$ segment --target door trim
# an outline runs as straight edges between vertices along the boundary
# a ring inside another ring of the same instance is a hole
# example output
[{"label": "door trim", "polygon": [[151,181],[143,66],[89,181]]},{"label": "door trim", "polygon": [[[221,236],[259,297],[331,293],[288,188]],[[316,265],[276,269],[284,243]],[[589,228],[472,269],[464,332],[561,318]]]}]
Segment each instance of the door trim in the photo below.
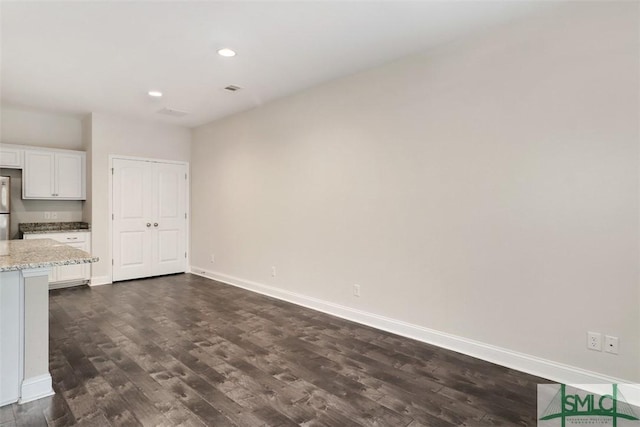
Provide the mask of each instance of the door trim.
[{"label": "door trim", "polygon": [[[142,161],[154,163],[173,164],[181,165],[185,166],[187,176],[186,181],[185,204],[185,211],[187,215],[187,219],[185,235],[185,249],[187,253],[185,272],[189,272],[191,252],[190,247],[190,226],[191,222],[190,203],[190,181],[191,177],[190,170],[190,163],[187,161],[177,161],[162,159],[110,154],[109,156],[108,185],[109,196],[108,199],[108,215],[111,216],[114,214],[113,209],[113,175],[111,172],[114,160],[129,160]],[[108,261],[113,261],[113,220],[108,217],[108,257],[107,263],[109,272],[108,277],[108,283],[113,283],[113,265],[108,263]],[[94,241],[96,239],[92,239],[92,246]],[[101,281],[101,284],[108,284]],[[90,282],[93,282],[93,277]],[[103,279],[101,276],[99,279]]]}]

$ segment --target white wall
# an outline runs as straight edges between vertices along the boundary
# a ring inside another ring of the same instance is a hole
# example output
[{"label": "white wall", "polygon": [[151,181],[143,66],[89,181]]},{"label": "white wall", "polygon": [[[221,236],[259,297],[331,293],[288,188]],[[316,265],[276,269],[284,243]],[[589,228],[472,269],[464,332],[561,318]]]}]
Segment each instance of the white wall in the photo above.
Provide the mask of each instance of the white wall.
[{"label": "white wall", "polygon": [[38,110],[2,105],[0,112],[0,139],[2,143],[77,150],[83,150],[81,124],[82,117],[77,115],[54,113]]},{"label": "white wall", "polygon": [[[192,266],[365,311],[526,354],[628,380],[640,381],[639,252],[638,3],[578,3],[568,3],[552,14],[499,28],[486,34],[343,79],[196,129],[192,146]],[[620,337],[620,356],[585,349],[588,329]],[[352,296],[353,283],[361,284],[361,298]],[[277,266],[277,277],[271,277],[271,266]]]},{"label": "white wall", "polygon": [[191,130],[182,127],[127,119],[99,113],[92,113],[90,127],[91,138],[90,151],[91,188],[90,193],[92,233],[92,254],[100,258],[100,262],[92,264],[92,281],[98,283],[109,282],[111,274],[111,260],[109,252],[110,237],[109,232],[110,213],[109,208],[109,178],[110,172],[109,155],[133,156],[148,158],[181,161],[190,161]]},{"label": "white wall", "polygon": [[[54,113],[2,105],[0,109],[0,143],[78,150],[84,150],[82,146],[81,117],[76,115]],[[44,218],[44,212],[57,212],[57,221],[82,221],[83,201],[22,200],[21,194],[22,182],[22,170],[0,169],[0,175],[11,177],[12,186],[11,203],[11,238],[18,238],[18,223],[52,221]]]}]

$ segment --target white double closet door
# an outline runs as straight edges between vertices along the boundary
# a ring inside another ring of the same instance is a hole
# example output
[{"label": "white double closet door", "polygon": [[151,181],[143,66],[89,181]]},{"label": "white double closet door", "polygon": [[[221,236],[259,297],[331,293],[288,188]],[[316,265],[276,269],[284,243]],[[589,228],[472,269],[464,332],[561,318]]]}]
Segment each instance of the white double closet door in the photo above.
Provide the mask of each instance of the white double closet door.
[{"label": "white double closet door", "polygon": [[186,165],[151,161],[123,159],[113,159],[112,231],[113,267],[113,281],[117,281],[175,273],[186,271],[186,238],[187,226],[186,209],[187,176]]}]

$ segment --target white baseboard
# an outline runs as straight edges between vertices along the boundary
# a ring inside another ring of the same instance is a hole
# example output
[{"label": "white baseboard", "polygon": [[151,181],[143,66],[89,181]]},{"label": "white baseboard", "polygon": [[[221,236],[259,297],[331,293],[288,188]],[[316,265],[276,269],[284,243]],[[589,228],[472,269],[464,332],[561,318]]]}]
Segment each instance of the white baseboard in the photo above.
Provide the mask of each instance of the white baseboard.
[{"label": "white baseboard", "polygon": [[90,286],[97,286],[101,285],[110,284],[112,283],[110,276],[95,276],[91,278],[90,282]]},{"label": "white baseboard", "polygon": [[17,402],[17,400],[15,399],[8,399],[10,400],[0,401],[0,408],[4,406],[12,404]]},{"label": "white baseboard", "polygon": [[211,271],[192,265],[190,271],[194,274],[292,303],[382,330],[454,351],[560,383],[569,384],[592,384],[629,383],[632,382],[545,359],[457,336],[391,318],[310,297],[278,288]]},{"label": "white baseboard", "polygon": [[49,290],[63,289],[65,288],[81,286],[88,284],[89,284],[89,280],[86,280],[82,281],[78,281],[58,282],[50,283],[49,286]]},{"label": "white baseboard", "polygon": [[48,373],[39,376],[26,379],[22,382],[21,391],[21,396],[18,402],[19,404],[23,404],[29,402],[55,394],[55,393],[52,387],[52,376]]}]

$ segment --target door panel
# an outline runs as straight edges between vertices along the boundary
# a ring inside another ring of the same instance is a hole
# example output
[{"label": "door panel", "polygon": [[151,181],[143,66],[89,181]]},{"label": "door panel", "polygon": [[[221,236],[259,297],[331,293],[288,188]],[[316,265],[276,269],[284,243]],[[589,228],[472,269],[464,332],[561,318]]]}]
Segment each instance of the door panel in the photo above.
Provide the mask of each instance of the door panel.
[{"label": "door panel", "polygon": [[179,170],[171,170],[166,167],[162,166],[157,168],[158,200],[158,218],[163,219],[167,218],[176,219],[178,216],[181,208],[178,204],[180,201],[179,183],[181,182],[180,178],[182,177],[181,168],[175,168]]},{"label": "door panel", "polygon": [[117,211],[122,219],[130,220],[133,219],[144,219],[150,214],[150,210],[145,213],[145,202],[149,202],[145,198],[145,189],[148,193],[151,188],[144,188],[149,186],[148,179],[145,175],[149,172],[145,168],[137,167],[122,167],[120,170],[119,184],[120,183],[119,193],[122,200]]},{"label": "door panel", "polygon": [[186,167],[182,165],[156,163],[155,168],[155,177],[157,189],[157,216],[154,224],[158,223],[157,230],[157,257],[154,264],[154,274],[167,274],[186,271],[185,247],[186,237],[186,221],[185,217],[186,209],[185,201],[186,195],[186,181],[185,177]]},{"label": "door panel", "polygon": [[120,242],[121,261],[120,265],[124,267],[140,267],[144,266],[147,257],[145,257],[145,247],[147,244],[145,235],[147,231],[125,231],[121,233]]},{"label": "door panel", "polygon": [[152,242],[153,238],[151,228],[146,225],[152,222],[152,172],[148,162],[114,159],[113,166],[113,281],[124,280],[147,276],[151,275],[152,251]]},{"label": "door panel", "polygon": [[180,235],[179,230],[161,230],[158,233],[159,262],[161,263],[172,262],[179,258],[179,254],[178,251],[180,247],[179,241]]}]

